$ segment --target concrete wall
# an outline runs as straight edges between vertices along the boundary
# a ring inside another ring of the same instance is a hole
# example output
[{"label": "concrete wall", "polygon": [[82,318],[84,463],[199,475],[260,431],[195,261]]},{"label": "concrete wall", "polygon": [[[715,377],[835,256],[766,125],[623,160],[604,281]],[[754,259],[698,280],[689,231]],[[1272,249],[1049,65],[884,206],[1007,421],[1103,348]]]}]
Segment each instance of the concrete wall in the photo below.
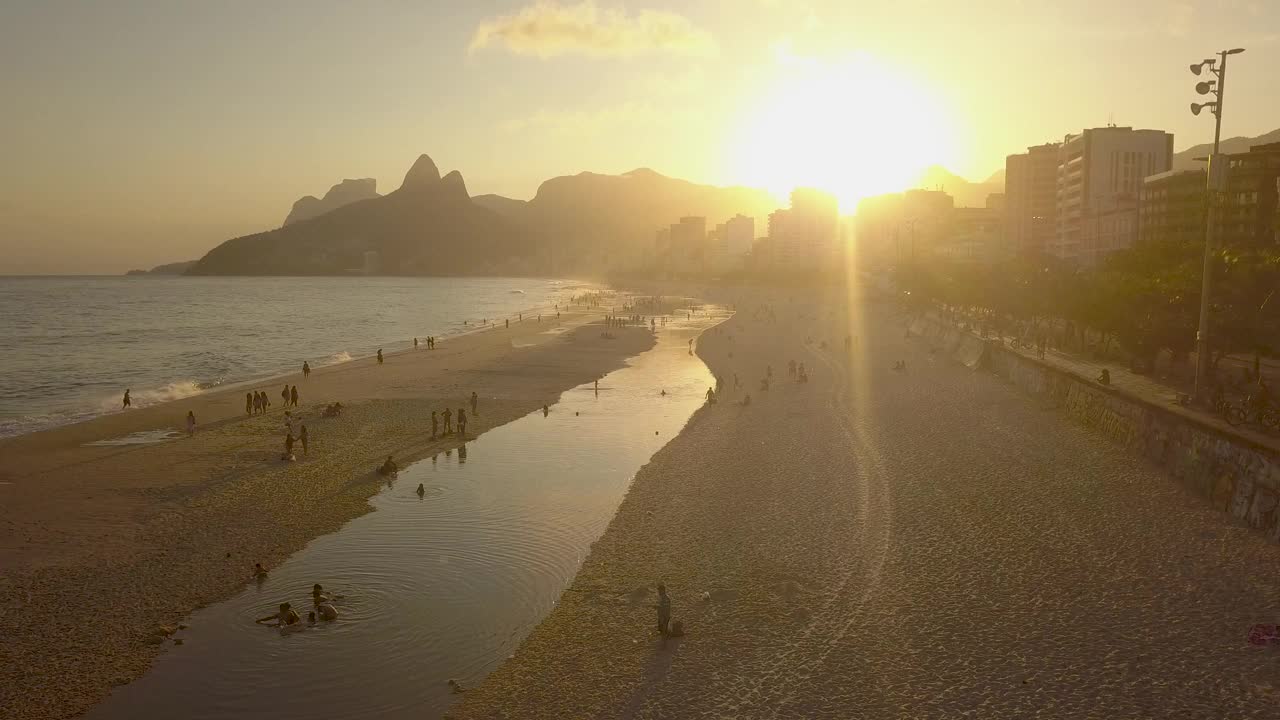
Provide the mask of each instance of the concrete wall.
[{"label": "concrete wall", "polygon": [[910,331],[971,368],[989,371],[1029,393],[1044,398],[1077,421],[1163,468],[1168,474],[1219,509],[1263,532],[1271,541],[1280,542],[1280,452],[1219,427],[1180,408],[1161,406],[1114,388],[1100,386],[1096,382],[1003,347],[998,341],[983,341],[971,333],[958,331],[934,320],[925,318],[913,320]]}]

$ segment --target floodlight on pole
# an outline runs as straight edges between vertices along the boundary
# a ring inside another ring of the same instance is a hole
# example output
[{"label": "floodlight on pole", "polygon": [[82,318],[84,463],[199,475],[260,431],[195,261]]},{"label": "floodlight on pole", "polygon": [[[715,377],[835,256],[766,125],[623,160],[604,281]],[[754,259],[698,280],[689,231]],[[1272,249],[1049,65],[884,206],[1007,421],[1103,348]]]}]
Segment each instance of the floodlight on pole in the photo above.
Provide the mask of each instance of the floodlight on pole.
[{"label": "floodlight on pole", "polygon": [[1192,103],[1190,107],[1192,114],[1198,116],[1203,109],[1211,108],[1215,118],[1215,128],[1213,146],[1207,178],[1206,195],[1207,208],[1205,230],[1205,242],[1199,315],[1199,325],[1196,337],[1197,362],[1195,380],[1195,399],[1206,404],[1209,399],[1209,383],[1208,376],[1210,368],[1209,315],[1214,259],[1214,234],[1219,196],[1226,191],[1226,177],[1224,159],[1219,152],[1226,72],[1227,56],[1244,52],[1243,47],[1219,52],[1219,60],[1208,59],[1190,66],[1192,73],[1199,76],[1205,66],[1218,80],[1197,83],[1196,89],[1199,94],[1213,93],[1216,100],[1205,103]]}]

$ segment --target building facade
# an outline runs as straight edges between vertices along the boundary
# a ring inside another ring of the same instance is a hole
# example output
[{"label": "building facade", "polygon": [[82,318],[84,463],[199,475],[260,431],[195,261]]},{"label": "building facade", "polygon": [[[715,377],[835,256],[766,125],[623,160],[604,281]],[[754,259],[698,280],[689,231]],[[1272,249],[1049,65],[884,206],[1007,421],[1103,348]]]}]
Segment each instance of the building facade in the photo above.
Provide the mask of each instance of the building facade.
[{"label": "building facade", "polygon": [[1006,159],[1005,192],[1005,236],[1009,245],[1009,253],[1020,256],[1031,256],[1046,252],[1054,240],[1056,229],[1056,208],[1058,165],[1060,146],[1057,142],[1028,147],[1027,153],[1009,155]]},{"label": "building facade", "polygon": [[813,189],[802,188],[792,191],[790,208],[776,211],[769,216],[769,237],[774,267],[784,270],[804,270],[827,269],[838,260],[839,224],[838,203],[833,195]]},{"label": "building facade", "polygon": [[1080,134],[1066,136],[1059,150],[1056,185],[1055,214],[1055,236],[1048,248],[1049,254],[1086,266],[1094,265],[1109,253],[1132,245],[1137,239],[1137,202],[1145,177],[1168,171],[1171,167],[1173,136],[1168,132],[1124,127],[1104,127],[1083,130]]},{"label": "building facade", "polygon": [[1280,240],[1280,142],[1252,146],[1248,152],[1228,155],[1227,189],[1222,199],[1222,209],[1218,218],[1218,241],[1225,246],[1244,248],[1276,245]]},{"label": "building facade", "polygon": [[1205,225],[1206,172],[1202,169],[1162,172],[1145,178],[1139,200],[1138,239],[1140,243],[1161,241],[1184,242],[1200,242],[1204,241]]}]

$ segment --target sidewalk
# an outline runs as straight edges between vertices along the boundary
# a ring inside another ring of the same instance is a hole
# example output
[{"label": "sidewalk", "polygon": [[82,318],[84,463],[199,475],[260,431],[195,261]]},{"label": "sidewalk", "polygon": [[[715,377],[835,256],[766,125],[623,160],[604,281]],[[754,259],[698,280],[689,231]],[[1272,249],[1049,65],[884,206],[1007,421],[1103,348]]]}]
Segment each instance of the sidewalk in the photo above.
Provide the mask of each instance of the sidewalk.
[{"label": "sidewalk", "polygon": [[1034,349],[1012,348],[1009,343],[1012,338],[1007,336],[999,339],[1005,351],[1019,354],[1038,362],[1072,374],[1085,381],[1095,383],[1100,371],[1105,368],[1110,372],[1111,383],[1106,388],[1168,411],[1280,454],[1280,436],[1265,431],[1253,425],[1232,426],[1220,417],[1194,406],[1184,406],[1178,402],[1182,390],[1161,382],[1152,376],[1136,374],[1123,365],[1113,362],[1088,360],[1051,348],[1042,359]]}]

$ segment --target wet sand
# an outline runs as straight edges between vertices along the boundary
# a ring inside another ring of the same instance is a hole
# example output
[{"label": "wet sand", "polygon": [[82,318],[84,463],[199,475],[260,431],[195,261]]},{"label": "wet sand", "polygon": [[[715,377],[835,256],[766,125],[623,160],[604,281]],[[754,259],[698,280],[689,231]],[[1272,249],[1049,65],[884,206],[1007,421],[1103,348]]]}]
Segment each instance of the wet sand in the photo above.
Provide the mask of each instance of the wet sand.
[{"label": "wet sand", "polygon": [[[436,351],[421,348],[388,355],[383,366],[370,358],[314,369],[309,380],[295,374],[258,384],[275,403],[268,415],[244,415],[244,387],[210,393],[0,442],[0,655],[0,706],[6,719],[61,718],[79,715],[110,690],[141,675],[168,641],[158,628],[176,626],[190,611],[242,589],[256,561],[270,568],[314,538],[367,511],[381,480],[372,470],[389,453],[403,462],[458,445],[457,436],[430,441],[430,411],[466,407],[472,390],[479,394],[479,413],[468,422],[468,438],[555,401],[560,392],[603,375],[654,344],[648,329],[615,329],[612,341],[600,338],[599,311],[563,313],[558,334],[553,318],[525,321],[440,342]],[[309,455],[294,447],[298,462],[283,463],[284,412],[279,393],[283,384],[298,385],[301,406],[294,410],[310,431]],[[86,443],[164,428],[180,429],[189,408],[200,423],[196,435],[152,445],[90,446]],[[320,418],[324,405],[339,400],[348,408],[340,418]]]},{"label": "wet sand", "polygon": [[[855,303],[848,319],[840,296],[794,305],[778,297],[776,322],[754,320],[749,306],[698,341],[698,353],[731,384],[736,371],[753,399],[749,407],[736,404],[745,391],[731,391],[695,414],[683,432],[638,473],[617,514],[555,609],[510,659],[448,714],[453,718],[954,718],[1274,717],[1280,696],[1280,651],[1246,644],[1253,623],[1275,623],[1280,581],[1271,573],[1280,549],[1222,515],[1147,464],[986,374],[973,372],[905,339],[892,307],[877,302]],[[655,632],[654,586],[665,581],[687,636],[664,639]],[[812,379],[805,385],[786,378],[787,359],[805,363]],[[771,363],[776,381],[767,393],[757,385]],[[842,338],[851,326],[859,341],[846,356]],[[897,358],[907,362],[906,374],[889,369]]]}]

